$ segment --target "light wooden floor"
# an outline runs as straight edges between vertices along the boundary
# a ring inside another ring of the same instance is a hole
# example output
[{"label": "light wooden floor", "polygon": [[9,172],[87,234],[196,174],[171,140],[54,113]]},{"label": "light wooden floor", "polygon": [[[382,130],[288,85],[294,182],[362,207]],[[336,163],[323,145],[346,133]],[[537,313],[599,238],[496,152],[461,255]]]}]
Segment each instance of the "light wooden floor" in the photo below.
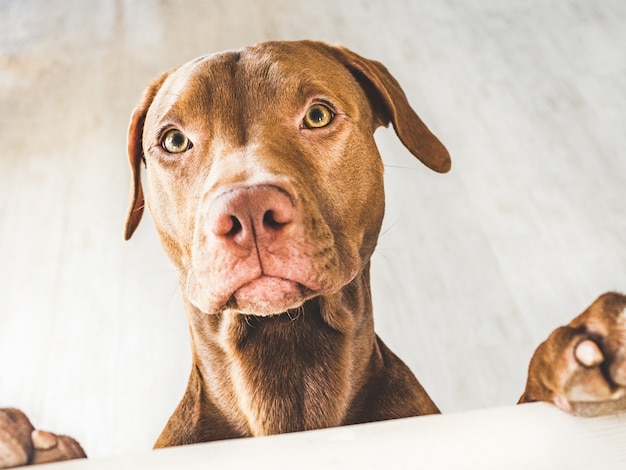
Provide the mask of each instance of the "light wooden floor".
[{"label": "light wooden floor", "polygon": [[626,3],[621,0],[573,1],[339,1],[293,2],[288,0],[167,2],[93,0],[0,2],[0,406],[21,406],[39,426],[78,436],[91,456],[116,454],[149,448],[183,392],[189,368],[189,343],[175,276],[147,219],[130,242],[121,241],[129,178],[125,150],[125,135],[130,113],[148,81],[162,71],[204,53],[235,48],[268,39],[313,38],[346,45],[365,56],[382,61],[396,75],[419,114],[448,146],[453,158],[453,172],[442,176],[429,172],[409,155],[389,129],[376,134],[386,165],[388,213],[373,265],[373,285],[378,333],[410,366],[445,412],[514,403],[523,389],[527,364],[533,350],[555,326],[565,323],[606,290],[626,290]]}]

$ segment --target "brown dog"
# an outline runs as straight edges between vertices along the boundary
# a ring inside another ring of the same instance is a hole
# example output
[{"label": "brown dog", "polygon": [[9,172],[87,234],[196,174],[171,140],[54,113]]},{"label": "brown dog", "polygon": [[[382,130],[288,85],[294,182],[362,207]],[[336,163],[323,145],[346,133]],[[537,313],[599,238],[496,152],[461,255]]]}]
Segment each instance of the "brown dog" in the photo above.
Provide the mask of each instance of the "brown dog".
[{"label": "brown dog", "polygon": [[565,411],[582,416],[595,416],[614,413],[626,410],[626,296],[616,293],[606,293],[598,298],[587,310],[570,322],[567,326],[556,329],[545,342],[539,346],[530,362],[528,377],[525,391],[519,402],[544,401],[553,403]]},{"label": "brown dog", "polygon": [[369,259],[374,250],[384,213],[383,166],[373,138],[374,129],[391,122],[409,150],[431,168],[444,173],[450,168],[449,154],[415,114],[399,86],[383,66],[348,51],[313,42],[292,43],[267,43],[245,50],[201,58],[165,74],[150,85],[132,118],[128,140],[133,180],[126,238],[130,237],[139,222],[144,204],[139,168],[145,164],[147,176],[145,198],[166,251],[178,270],[192,336],[193,366],[187,392],[155,446],[160,447],[234,437],[266,435],[432,413],[439,411],[408,369],[374,334],[369,286]]},{"label": "brown dog", "polygon": [[[377,241],[384,211],[383,168],[372,134],[377,127],[392,123],[403,144],[428,167],[441,173],[450,169],[448,152],[414,112],[397,82],[382,65],[344,49],[312,41],[265,43],[239,51],[202,57],[163,75],[149,86],[131,119],[128,147],[133,177],[125,238],[130,238],[142,216],[144,196],[140,173],[145,165],[145,198],[166,252],[180,273],[180,283],[191,332],[193,365],[187,391],[155,446],[160,447],[230,438],[273,434],[434,413],[439,411],[407,367],[381,341],[374,332],[369,280],[369,262]],[[574,413],[595,414],[624,408],[622,385],[626,384],[624,353],[626,297],[607,293],[568,327],[557,330],[537,351],[531,363],[527,389],[520,401],[546,400]]]}]

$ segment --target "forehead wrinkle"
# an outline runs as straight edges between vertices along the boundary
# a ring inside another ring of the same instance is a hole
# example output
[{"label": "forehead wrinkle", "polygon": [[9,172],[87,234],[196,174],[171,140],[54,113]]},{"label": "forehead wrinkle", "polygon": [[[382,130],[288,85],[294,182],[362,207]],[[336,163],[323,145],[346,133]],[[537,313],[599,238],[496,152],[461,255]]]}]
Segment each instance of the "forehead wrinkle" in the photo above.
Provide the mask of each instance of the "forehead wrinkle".
[{"label": "forehead wrinkle", "polygon": [[[194,76],[189,77],[184,74],[175,73],[165,81],[160,91],[152,104],[150,111],[158,122],[168,121],[181,122],[190,115],[196,114],[195,109],[198,105],[195,91]],[[205,97],[205,100],[210,99],[207,93]],[[190,90],[195,92],[189,93]]]},{"label": "forehead wrinkle", "polygon": [[[182,125],[203,122],[207,119],[216,124],[216,120],[223,121],[227,114],[232,113],[233,103],[232,76],[230,62],[219,56],[210,56],[205,60],[192,63],[182,67],[172,74],[163,85],[155,103],[154,112],[159,122],[172,121]],[[219,110],[219,115],[214,114]]]},{"label": "forehead wrinkle", "polygon": [[[353,96],[362,92],[361,88],[347,68],[335,60],[315,50],[311,50],[298,54],[298,60],[293,60],[296,51],[288,49],[277,49],[270,46],[261,48],[255,47],[244,50],[242,55],[249,81],[256,84],[252,91],[259,94],[260,83],[264,83],[264,95],[261,99],[266,103],[273,104],[288,104],[302,106],[309,100],[319,96],[341,105],[349,105]],[[346,80],[336,80],[337,77],[344,77]]]}]

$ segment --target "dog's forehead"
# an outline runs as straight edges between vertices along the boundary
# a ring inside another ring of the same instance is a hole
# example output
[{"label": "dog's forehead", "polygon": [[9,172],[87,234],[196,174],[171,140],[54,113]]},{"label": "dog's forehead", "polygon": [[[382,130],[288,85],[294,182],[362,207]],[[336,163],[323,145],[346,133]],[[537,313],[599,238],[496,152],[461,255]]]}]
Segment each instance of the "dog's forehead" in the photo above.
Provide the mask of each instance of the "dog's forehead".
[{"label": "dog's forehead", "polygon": [[347,74],[345,67],[333,56],[329,54],[317,44],[305,42],[268,42],[241,50],[239,59],[244,69],[251,75],[277,79],[294,78],[302,80],[306,78],[320,80],[331,79],[338,74]]},{"label": "dog's forehead", "polygon": [[295,99],[316,93],[329,94],[340,99],[346,99],[355,95],[355,88],[359,88],[349,71],[334,57],[310,45],[295,43],[265,43],[236,51],[231,51],[200,57],[183,65],[170,74],[159,92],[155,102],[162,111],[181,105],[188,109],[209,103],[234,106],[244,101],[249,107],[255,102],[276,100]]},{"label": "dog's forehead", "polygon": [[315,43],[301,42],[267,42],[235,51],[230,51],[211,55],[192,61],[189,65],[199,65],[198,72],[211,74],[211,70],[220,74],[226,69],[230,69],[236,76],[246,80],[254,79],[258,82],[277,83],[284,85],[284,81],[325,80],[331,80],[338,74],[346,74],[347,72],[341,63],[333,56],[327,53]]}]

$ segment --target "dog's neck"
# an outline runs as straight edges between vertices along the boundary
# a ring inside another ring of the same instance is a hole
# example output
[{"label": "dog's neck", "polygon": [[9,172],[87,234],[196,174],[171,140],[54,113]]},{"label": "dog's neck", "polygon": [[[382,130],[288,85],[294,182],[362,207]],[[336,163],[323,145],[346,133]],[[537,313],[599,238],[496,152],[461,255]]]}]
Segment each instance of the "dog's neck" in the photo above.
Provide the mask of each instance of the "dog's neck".
[{"label": "dog's neck", "polygon": [[229,423],[244,435],[265,435],[342,425],[350,420],[348,407],[363,385],[365,370],[369,367],[376,344],[373,322],[368,269],[339,292],[330,296],[317,297],[304,303],[299,309],[268,317],[247,316],[230,312],[208,315],[199,311],[191,305],[187,305],[192,341],[194,367],[192,374],[196,374],[206,399],[222,411],[225,416],[236,417],[238,422]]}]

